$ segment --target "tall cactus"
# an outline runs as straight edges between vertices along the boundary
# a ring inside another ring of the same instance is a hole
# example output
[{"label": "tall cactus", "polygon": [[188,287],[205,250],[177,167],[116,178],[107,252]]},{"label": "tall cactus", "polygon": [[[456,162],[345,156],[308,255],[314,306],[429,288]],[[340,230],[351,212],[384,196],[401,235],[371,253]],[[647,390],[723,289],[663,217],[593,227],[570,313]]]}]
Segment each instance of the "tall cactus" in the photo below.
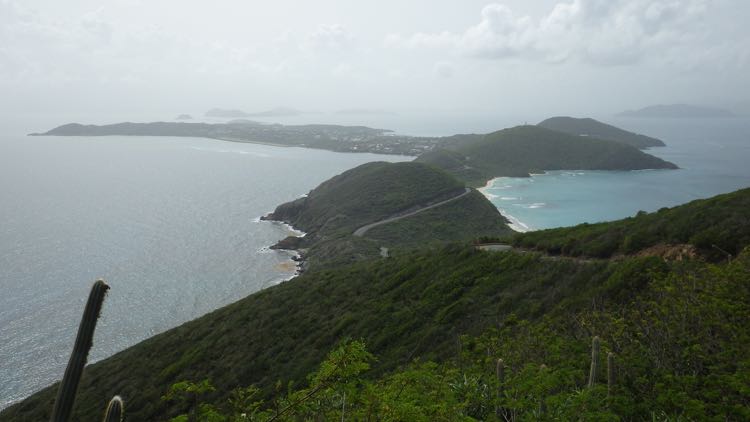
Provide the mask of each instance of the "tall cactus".
[{"label": "tall cactus", "polygon": [[123,420],[124,404],[120,396],[115,395],[110,401],[107,407],[103,421],[104,422],[120,422]]},{"label": "tall cactus", "polygon": [[595,336],[592,341],[591,358],[591,363],[588,383],[588,387],[591,388],[595,385],[599,368],[599,360],[600,344],[600,340],[598,336]]},{"label": "tall cactus", "polygon": [[62,380],[59,387],[51,418],[51,422],[67,422],[70,418],[78,387],[81,377],[93,340],[94,332],[104,299],[109,286],[102,280],[97,280],[92,287],[86,305],[79,327],[73,351],[71,355]]}]

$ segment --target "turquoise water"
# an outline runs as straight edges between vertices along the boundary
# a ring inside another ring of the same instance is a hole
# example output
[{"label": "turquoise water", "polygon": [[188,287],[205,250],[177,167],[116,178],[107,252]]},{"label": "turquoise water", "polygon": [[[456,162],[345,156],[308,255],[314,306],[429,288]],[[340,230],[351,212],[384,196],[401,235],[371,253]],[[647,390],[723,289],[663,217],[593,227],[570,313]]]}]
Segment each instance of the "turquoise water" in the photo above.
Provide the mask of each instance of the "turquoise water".
[{"label": "turquoise water", "polygon": [[483,192],[514,224],[514,228],[525,231],[613,220],[632,216],[640,210],[652,211],[743,188],[750,186],[750,120],[737,118],[701,120],[601,119],[617,126],[640,133],[658,137],[666,142],[667,146],[646,151],[681,166],[679,170],[651,170],[627,172],[587,171],[554,171],[528,178],[495,178]]}]

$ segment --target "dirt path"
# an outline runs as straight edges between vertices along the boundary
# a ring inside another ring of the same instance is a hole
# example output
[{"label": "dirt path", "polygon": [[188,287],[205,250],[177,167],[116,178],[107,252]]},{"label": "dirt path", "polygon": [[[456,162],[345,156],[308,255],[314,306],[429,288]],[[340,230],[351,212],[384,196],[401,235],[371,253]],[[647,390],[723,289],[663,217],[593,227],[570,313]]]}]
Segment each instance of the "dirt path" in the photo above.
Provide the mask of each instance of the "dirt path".
[{"label": "dirt path", "polygon": [[409,217],[427,210],[438,207],[461,198],[471,192],[471,188],[466,187],[463,193],[452,198],[436,203],[402,215],[391,217],[372,223],[368,224],[357,229],[353,233],[354,236],[362,237],[366,232],[375,227]]}]

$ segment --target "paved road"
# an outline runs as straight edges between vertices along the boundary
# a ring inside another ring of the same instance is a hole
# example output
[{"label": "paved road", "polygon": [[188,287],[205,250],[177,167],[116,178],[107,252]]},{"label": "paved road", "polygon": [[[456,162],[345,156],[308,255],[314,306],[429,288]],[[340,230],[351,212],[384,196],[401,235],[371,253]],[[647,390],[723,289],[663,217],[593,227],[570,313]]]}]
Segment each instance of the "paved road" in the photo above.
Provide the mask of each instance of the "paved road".
[{"label": "paved road", "polygon": [[511,245],[505,244],[482,244],[477,246],[477,249],[488,251],[497,251],[499,252],[512,250],[514,249]]},{"label": "paved road", "polygon": [[461,198],[471,192],[471,188],[465,188],[464,192],[452,198],[433,204],[405,214],[388,218],[372,223],[368,224],[357,229],[353,233],[354,236],[362,237],[366,232],[375,227],[395,221],[408,217],[409,217],[427,210],[438,207]]}]

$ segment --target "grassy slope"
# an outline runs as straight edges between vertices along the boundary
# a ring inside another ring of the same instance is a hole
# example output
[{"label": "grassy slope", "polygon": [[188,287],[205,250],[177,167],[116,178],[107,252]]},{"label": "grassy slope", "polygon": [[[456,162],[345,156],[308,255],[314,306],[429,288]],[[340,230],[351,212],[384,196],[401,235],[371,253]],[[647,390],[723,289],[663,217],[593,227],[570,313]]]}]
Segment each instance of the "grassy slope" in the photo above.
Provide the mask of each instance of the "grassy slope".
[{"label": "grassy slope", "polygon": [[584,224],[573,227],[552,229],[516,235],[512,243],[518,246],[542,250],[549,253],[577,256],[608,257],[617,254],[626,254],[659,244],[692,244],[704,255],[714,258],[725,258],[724,254],[711,245],[715,245],[735,256],[750,240],[750,188],[693,202],[669,209],[664,208],[654,213],[641,213],[634,217],[608,223]]},{"label": "grassy slope", "polygon": [[537,125],[545,128],[579,136],[584,135],[608,140],[621,142],[639,148],[643,148],[659,146],[665,146],[664,142],[658,139],[627,131],[598,121],[590,118],[552,117],[541,122]]},{"label": "grassy slope", "polygon": [[[528,254],[494,254],[474,251],[469,247],[452,247],[344,267],[329,271],[311,272],[293,280],[262,291],[198,319],[156,336],[112,357],[88,367],[84,374],[76,408],[78,420],[93,420],[100,416],[105,402],[114,394],[121,394],[128,405],[129,420],[160,420],[170,411],[159,399],[169,385],[180,380],[210,378],[219,389],[214,398],[223,398],[231,388],[255,383],[269,393],[278,379],[301,381],[338,341],[348,336],[365,339],[370,349],[380,356],[378,372],[392,370],[418,356],[439,360],[454,354],[457,333],[481,331],[511,311],[531,318],[564,299],[573,306],[588,303],[581,294],[605,283],[617,266],[604,263],[584,264],[569,261],[543,262],[539,256]],[[55,389],[54,385],[2,413],[2,420],[48,420]]]},{"label": "grassy slope", "polygon": [[496,208],[478,191],[473,190],[469,195],[444,205],[392,223],[376,227],[367,232],[366,237],[375,240],[378,244],[388,247],[418,247],[438,242],[463,241],[470,241],[482,236],[504,236],[514,232],[506,226],[507,221],[498,212]]},{"label": "grassy slope", "polygon": [[571,169],[608,170],[671,169],[676,165],[645,153],[634,147],[618,142],[589,137],[576,136],[536,126],[519,126],[489,134],[481,141],[456,147],[454,152],[436,152],[418,157],[417,161],[435,165],[474,185],[483,185],[485,180],[501,176],[526,176],[532,172]]}]

